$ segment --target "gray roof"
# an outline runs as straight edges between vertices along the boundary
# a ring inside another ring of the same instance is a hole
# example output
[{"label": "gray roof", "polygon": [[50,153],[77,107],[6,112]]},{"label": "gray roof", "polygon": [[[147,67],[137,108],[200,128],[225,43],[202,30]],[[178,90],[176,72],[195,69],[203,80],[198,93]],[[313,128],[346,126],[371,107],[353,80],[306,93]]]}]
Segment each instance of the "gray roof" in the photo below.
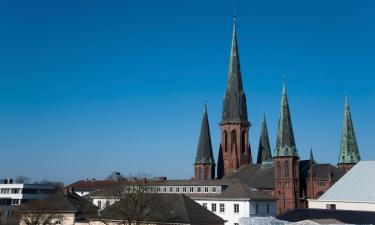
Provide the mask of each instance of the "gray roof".
[{"label": "gray roof", "polygon": [[289,107],[287,94],[285,81],[284,80],[283,85],[282,100],[280,114],[279,122],[278,126],[277,139],[275,150],[275,157],[280,156],[288,156],[299,157],[295,142],[294,134],[292,124],[290,112]]},{"label": "gray roof", "polygon": [[311,164],[308,172],[308,176],[311,177],[311,175],[314,179],[321,180],[328,180],[330,179],[335,180],[339,180],[345,173],[345,171],[341,170],[338,168],[330,164],[317,164],[313,163],[315,164]]},{"label": "gray roof", "polygon": [[262,126],[259,144],[258,152],[257,163],[259,163],[273,161],[272,158],[271,149],[269,139],[267,126],[266,122],[265,113],[263,116],[262,122]]},{"label": "gray roof", "polygon": [[[168,223],[198,224],[224,224],[225,221],[221,218],[186,196],[181,194],[145,194],[143,201],[146,202],[144,206],[147,211],[147,216],[145,216],[143,220],[147,222]],[[120,201],[104,209],[101,213],[102,219],[114,219],[125,220],[121,212],[122,208],[121,206],[122,202]],[[125,201],[126,199],[121,200]]]},{"label": "gray roof", "polygon": [[316,201],[337,201],[360,202],[368,202],[375,203],[375,194],[374,189],[375,183],[375,179],[373,179],[373,173],[375,170],[375,161],[361,161],[351,169],[340,179],[325,193]]},{"label": "gray roof", "polygon": [[236,27],[236,17],[234,17],[234,21],[231,47],[230,62],[228,72],[227,89],[224,98],[222,119],[221,123],[242,123],[249,124],[248,119],[246,101],[246,97],[243,88],[241,72],[240,65],[239,53],[238,49]]},{"label": "gray roof", "polygon": [[359,162],[360,161],[360,157],[359,150],[355,134],[352,120],[349,105],[349,101],[347,96],[346,98],[344,116],[342,132],[341,143],[340,148],[339,163],[350,163],[350,164]]},{"label": "gray roof", "polygon": [[206,103],[205,105],[203,115],[201,128],[198,145],[197,149],[197,153],[195,161],[195,164],[199,164],[201,163],[214,165],[215,164],[214,159],[212,148],[210,132],[208,117],[207,108]]}]

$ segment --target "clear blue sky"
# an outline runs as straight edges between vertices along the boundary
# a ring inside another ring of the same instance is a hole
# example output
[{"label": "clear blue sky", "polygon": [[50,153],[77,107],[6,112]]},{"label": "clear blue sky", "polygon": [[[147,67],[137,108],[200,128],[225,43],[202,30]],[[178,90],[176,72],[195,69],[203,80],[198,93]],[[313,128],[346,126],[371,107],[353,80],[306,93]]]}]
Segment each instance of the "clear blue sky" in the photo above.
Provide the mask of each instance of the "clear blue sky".
[{"label": "clear blue sky", "polygon": [[[207,103],[215,158],[218,151],[220,131],[218,125],[221,116],[222,102],[225,90],[232,28],[233,1],[171,1],[96,1],[92,0],[56,1],[26,1],[1,1],[0,6],[0,177],[23,175],[36,179],[62,180],[67,183],[79,179],[104,177],[116,169],[124,174],[143,172],[154,175],[164,175],[170,178],[190,178],[198,140],[204,99]],[[354,124],[362,158],[366,160],[375,160],[374,116],[375,112],[375,2],[370,0],[356,1],[253,1],[237,0],[238,37],[244,86],[246,92],[249,117],[253,125],[249,131],[254,160],[258,146],[262,112],[266,111],[270,135],[271,147],[275,148],[275,139],[281,98],[282,78],[286,74],[289,98],[297,146],[302,157],[306,159],[311,146],[318,162],[337,163],[344,107],[345,91],[349,93]]]}]

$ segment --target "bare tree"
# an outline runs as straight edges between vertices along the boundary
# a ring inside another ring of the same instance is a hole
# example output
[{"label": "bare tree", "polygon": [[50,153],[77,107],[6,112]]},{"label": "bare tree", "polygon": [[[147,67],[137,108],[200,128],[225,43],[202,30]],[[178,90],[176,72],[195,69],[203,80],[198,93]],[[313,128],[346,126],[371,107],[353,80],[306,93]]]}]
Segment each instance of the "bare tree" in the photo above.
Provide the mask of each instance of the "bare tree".
[{"label": "bare tree", "polygon": [[62,219],[62,216],[56,213],[56,206],[50,202],[47,201],[43,199],[41,200],[33,200],[29,202],[23,206],[20,207],[18,211],[18,218],[20,222],[20,224],[31,225],[47,225],[52,224],[55,220],[59,220]]},{"label": "bare tree", "polygon": [[14,181],[15,183],[19,183],[24,184],[30,183],[30,178],[26,176],[20,175],[21,176],[17,176]]}]

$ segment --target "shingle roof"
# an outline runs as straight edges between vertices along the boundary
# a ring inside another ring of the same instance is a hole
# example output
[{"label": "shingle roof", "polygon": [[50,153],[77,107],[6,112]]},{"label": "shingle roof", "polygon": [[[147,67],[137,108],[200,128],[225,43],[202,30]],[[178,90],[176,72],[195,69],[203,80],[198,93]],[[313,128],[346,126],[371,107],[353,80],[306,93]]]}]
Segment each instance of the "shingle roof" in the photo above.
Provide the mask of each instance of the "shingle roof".
[{"label": "shingle roof", "polygon": [[72,188],[75,190],[92,190],[92,191],[104,189],[118,186],[124,183],[126,181],[121,181],[103,180],[79,180],[67,186],[67,188]]},{"label": "shingle roof", "polygon": [[278,216],[277,215],[277,219],[286,221],[291,222],[297,222],[305,220],[317,221],[323,222],[324,220],[328,220],[328,222],[333,219],[339,221],[344,224],[375,224],[375,212],[361,211],[339,210],[315,209],[296,209],[291,211],[290,211]]},{"label": "shingle roof", "polygon": [[[147,212],[146,216],[143,219],[148,222],[169,223],[198,224],[224,224],[224,220],[200,205],[186,196],[181,194],[145,194],[143,201],[147,203],[143,206],[146,208]],[[123,214],[121,212],[121,201],[108,207],[101,212],[102,219],[109,219],[124,220]]]}]

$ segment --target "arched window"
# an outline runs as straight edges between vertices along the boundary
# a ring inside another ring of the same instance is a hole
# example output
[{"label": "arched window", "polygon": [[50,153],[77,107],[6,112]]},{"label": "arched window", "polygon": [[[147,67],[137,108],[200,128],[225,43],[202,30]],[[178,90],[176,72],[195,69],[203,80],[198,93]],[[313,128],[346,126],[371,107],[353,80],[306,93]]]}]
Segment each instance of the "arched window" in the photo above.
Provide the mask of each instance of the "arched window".
[{"label": "arched window", "polygon": [[228,132],[224,131],[224,151],[227,152],[228,147],[227,142],[227,137],[228,139],[227,134],[227,133]]},{"label": "arched window", "polygon": [[277,162],[277,173],[278,177],[281,177],[281,167],[280,162]]},{"label": "arched window", "polygon": [[286,161],[284,163],[284,175],[285,177],[289,177],[289,163],[290,162]]},{"label": "arched window", "polygon": [[234,129],[231,133],[231,149],[232,153],[234,149],[235,151],[237,137],[236,136],[236,132]]},{"label": "arched window", "polygon": [[198,168],[198,178],[201,179],[202,179],[202,168],[200,168],[202,167]]},{"label": "arched window", "polygon": [[244,153],[245,153],[246,147],[246,135],[245,131],[242,131],[241,138],[242,145],[241,146],[241,152]]},{"label": "arched window", "polygon": [[205,167],[205,179],[209,179],[210,178],[209,175],[209,168],[207,167]]}]

